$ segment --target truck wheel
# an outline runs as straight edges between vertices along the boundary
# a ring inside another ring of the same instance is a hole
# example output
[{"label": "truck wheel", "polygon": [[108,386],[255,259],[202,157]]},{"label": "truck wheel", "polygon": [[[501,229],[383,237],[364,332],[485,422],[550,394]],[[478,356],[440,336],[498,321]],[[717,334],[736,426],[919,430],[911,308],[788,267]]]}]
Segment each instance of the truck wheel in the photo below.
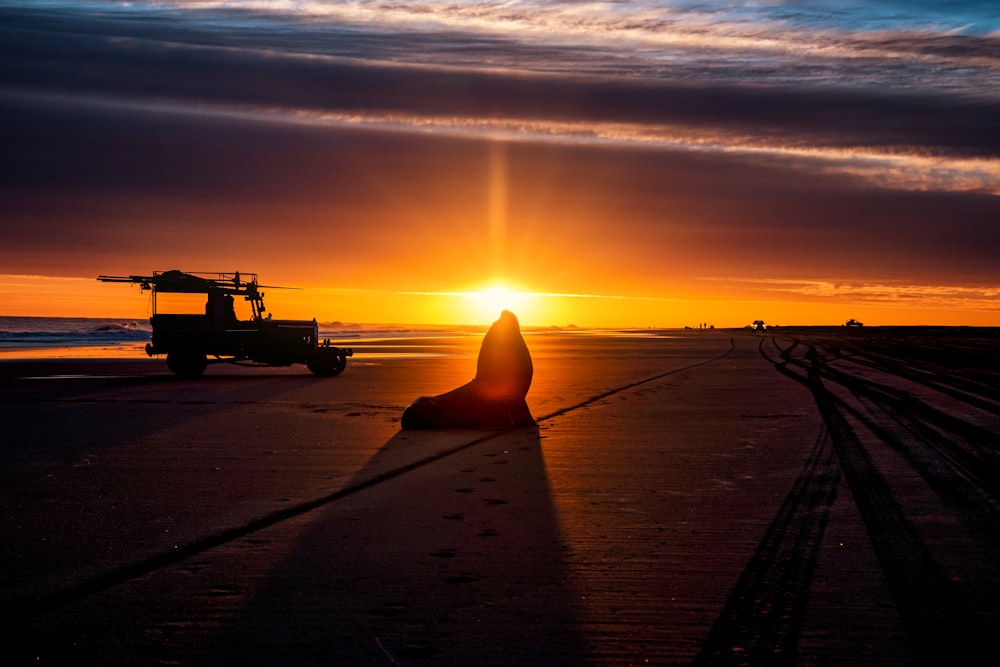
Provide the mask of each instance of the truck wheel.
[{"label": "truck wheel", "polygon": [[167,365],[170,371],[179,377],[192,378],[200,376],[205,370],[207,366],[207,359],[205,354],[194,350],[175,350],[167,353]]},{"label": "truck wheel", "polygon": [[314,356],[307,361],[307,367],[314,374],[318,376],[330,377],[338,375],[343,372],[346,367],[347,361],[347,357],[340,349],[332,348],[320,348]]}]

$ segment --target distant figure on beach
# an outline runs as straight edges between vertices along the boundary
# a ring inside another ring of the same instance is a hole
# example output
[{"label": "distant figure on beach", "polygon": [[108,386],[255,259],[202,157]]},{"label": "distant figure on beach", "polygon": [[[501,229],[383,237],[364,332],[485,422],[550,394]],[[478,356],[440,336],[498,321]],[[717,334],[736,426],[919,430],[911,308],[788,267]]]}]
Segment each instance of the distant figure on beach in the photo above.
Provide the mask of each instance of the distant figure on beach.
[{"label": "distant figure on beach", "polygon": [[520,331],[518,320],[514,314],[505,310],[487,332],[480,349],[475,379],[449,392],[432,397],[424,396],[418,398],[404,410],[400,425],[405,429],[438,429],[457,428],[502,429],[535,424],[525,400],[533,376],[533,367],[529,351]]}]

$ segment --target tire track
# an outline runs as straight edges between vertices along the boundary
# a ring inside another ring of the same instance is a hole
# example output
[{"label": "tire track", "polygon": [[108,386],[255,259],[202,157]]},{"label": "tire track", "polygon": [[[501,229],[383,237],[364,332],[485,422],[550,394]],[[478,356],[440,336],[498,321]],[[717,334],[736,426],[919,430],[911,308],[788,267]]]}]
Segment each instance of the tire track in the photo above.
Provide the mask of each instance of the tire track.
[{"label": "tire track", "polygon": [[[982,492],[989,498],[1000,499],[1000,453],[997,435],[985,428],[968,422],[916,398],[904,391],[873,380],[859,378],[823,363],[818,371],[822,376],[848,390],[855,399],[877,410],[912,437],[906,438],[898,436],[887,428],[848,405],[844,400],[834,397],[840,409],[849,411],[882,440],[915,461],[923,455],[918,445],[923,445],[933,451],[939,460],[952,470],[969,485]],[[941,465],[927,464],[916,466],[930,483]]]},{"label": "tire track", "polygon": [[[794,359],[791,352],[802,344],[799,340],[784,350],[774,343],[780,351],[781,361],[772,360],[765,352],[761,341],[760,353],[785,375],[804,385],[810,390],[831,437],[839,464],[869,536],[919,664],[977,664],[977,656],[986,655],[989,632],[985,632],[957,585],[950,579],[896,499],[890,485],[880,472],[846,414],[860,415],[824,385],[824,376],[848,389],[857,400],[878,402],[893,409],[895,415],[914,426],[915,413],[945,429],[954,428],[963,433],[971,432],[952,417],[925,405],[917,405],[911,397],[888,388],[865,382],[828,367],[815,345],[810,345],[802,360]],[[898,448],[901,444],[898,439],[889,438],[887,430],[870,422],[864,422],[881,441]]]},{"label": "tire track", "polygon": [[695,661],[695,666],[768,664],[777,665],[794,665],[796,648],[811,582],[840,476],[829,432],[823,431],[818,438],[802,471],[739,580]]},{"label": "tire track", "polygon": [[[823,419],[831,433],[843,473],[870,537],[914,650],[914,654],[922,664],[937,665],[947,664],[956,659],[955,651],[969,645],[968,627],[970,619],[958,594],[934,559],[929,549],[896,500],[890,487],[871,459],[856,433],[821,380],[818,361],[809,372],[808,381]],[[972,664],[958,659],[959,664]]]},{"label": "tire track", "polygon": [[[839,406],[887,445],[904,457],[913,469],[917,471],[943,504],[956,508],[979,523],[998,545],[1000,554],[1000,469],[995,452],[990,451],[984,439],[982,447],[976,440],[961,442],[961,436],[954,431],[943,431],[897,403],[878,402],[864,395],[854,394],[868,407],[879,412],[883,420],[871,416],[851,406],[841,399],[836,399]],[[887,420],[891,426],[882,425]]]},{"label": "tire track", "polygon": [[[838,408],[850,414],[883,442],[905,457],[935,491],[943,503],[953,503],[958,498],[963,499],[963,511],[976,517],[996,535],[1000,524],[1000,452],[998,436],[986,428],[969,423],[910,395],[904,391],[870,379],[859,378],[823,363],[819,370],[822,376],[848,390],[862,406],[875,411],[886,419],[879,419],[833,395]],[[808,372],[809,364],[795,360],[794,364]]]}]

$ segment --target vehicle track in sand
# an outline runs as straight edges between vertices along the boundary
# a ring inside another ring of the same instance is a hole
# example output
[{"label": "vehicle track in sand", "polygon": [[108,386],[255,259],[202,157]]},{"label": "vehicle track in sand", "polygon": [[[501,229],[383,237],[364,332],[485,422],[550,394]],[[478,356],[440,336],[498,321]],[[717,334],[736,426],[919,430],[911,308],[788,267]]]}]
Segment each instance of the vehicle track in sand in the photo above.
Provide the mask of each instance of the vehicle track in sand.
[{"label": "vehicle track in sand", "polygon": [[698,665],[739,664],[794,664],[798,631],[823,531],[841,477],[846,481],[898,610],[915,660],[920,664],[980,664],[1000,627],[1000,523],[1000,360],[994,339],[969,336],[873,335],[824,333],[767,335],[760,339],[759,352],[781,373],[809,389],[826,427],[795,485],[746,568],[696,661]]}]

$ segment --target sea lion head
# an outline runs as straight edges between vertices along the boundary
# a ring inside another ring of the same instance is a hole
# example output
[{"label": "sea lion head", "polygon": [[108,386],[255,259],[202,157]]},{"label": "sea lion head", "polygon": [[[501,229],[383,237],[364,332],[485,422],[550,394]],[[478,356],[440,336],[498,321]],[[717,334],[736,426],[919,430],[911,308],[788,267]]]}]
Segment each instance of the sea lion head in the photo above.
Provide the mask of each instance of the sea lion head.
[{"label": "sea lion head", "polygon": [[510,400],[523,399],[527,394],[533,375],[533,367],[529,351],[520,331],[518,319],[511,311],[504,310],[488,331],[481,346],[477,363],[476,381],[487,396],[500,400]]}]

